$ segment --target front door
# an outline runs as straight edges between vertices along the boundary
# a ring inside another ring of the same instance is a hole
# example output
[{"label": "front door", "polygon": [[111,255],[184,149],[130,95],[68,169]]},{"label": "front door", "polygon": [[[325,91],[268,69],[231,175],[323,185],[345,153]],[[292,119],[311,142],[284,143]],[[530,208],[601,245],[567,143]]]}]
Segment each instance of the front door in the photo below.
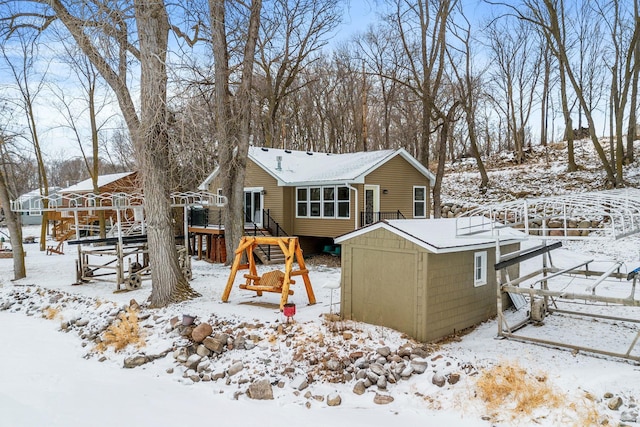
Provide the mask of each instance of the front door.
[{"label": "front door", "polygon": [[364,221],[363,225],[372,224],[380,219],[379,210],[380,212],[379,201],[379,185],[364,185],[364,212],[365,212],[363,221]]},{"label": "front door", "polygon": [[245,223],[249,225],[254,224],[260,227],[262,226],[262,188],[247,188],[244,192],[244,201]]}]

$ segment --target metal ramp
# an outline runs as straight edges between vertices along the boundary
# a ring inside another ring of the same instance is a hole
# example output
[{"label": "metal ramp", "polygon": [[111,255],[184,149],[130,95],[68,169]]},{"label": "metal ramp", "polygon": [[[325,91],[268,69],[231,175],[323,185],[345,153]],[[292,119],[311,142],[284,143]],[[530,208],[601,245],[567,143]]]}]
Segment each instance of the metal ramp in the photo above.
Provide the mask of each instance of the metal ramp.
[{"label": "metal ramp", "polygon": [[[636,294],[636,283],[640,268],[627,273],[623,272],[623,263],[616,261],[600,272],[591,266],[593,259],[585,259],[563,268],[555,267],[549,252],[560,247],[563,240],[601,240],[614,241],[640,232],[640,189],[621,189],[534,199],[527,199],[484,206],[468,211],[456,220],[456,235],[461,238],[482,236],[496,238],[496,269],[497,286],[498,337],[620,358],[640,362],[640,351],[637,347],[640,337],[640,298]],[[613,343],[599,342],[589,344],[589,337],[577,337],[588,329],[572,326],[584,321],[606,323],[618,334],[625,330],[629,336],[619,337]],[[522,241],[539,239],[543,244],[502,255],[500,242],[514,239],[514,229],[520,233]],[[508,268],[529,259],[541,259],[541,267],[512,279]],[[560,328],[575,328],[563,336],[575,336],[584,341],[570,343],[543,330],[547,321]],[[507,294],[518,310],[529,305],[525,318],[507,316],[502,304]],[[616,314],[597,310],[597,306],[622,307]],[[603,286],[606,281],[614,281],[616,285]],[[572,286],[572,281],[578,279],[581,285]],[[533,323],[543,328],[526,328]]]},{"label": "metal ramp", "polygon": [[630,188],[533,199],[525,199],[478,207],[467,212],[457,219],[457,237],[470,237],[479,233],[499,237],[500,231],[506,228],[515,228],[536,239],[571,240],[591,239],[614,240],[640,232],[640,190]]}]

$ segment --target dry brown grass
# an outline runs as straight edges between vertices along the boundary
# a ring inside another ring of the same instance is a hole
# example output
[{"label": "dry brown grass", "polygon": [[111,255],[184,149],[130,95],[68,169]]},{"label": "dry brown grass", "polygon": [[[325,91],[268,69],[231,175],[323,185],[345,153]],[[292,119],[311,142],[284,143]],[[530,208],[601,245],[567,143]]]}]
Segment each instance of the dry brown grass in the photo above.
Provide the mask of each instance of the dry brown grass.
[{"label": "dry brown grass", "polygon": [[520,414],[530,415],[535,410],[541,407],[554,408],[559,407],[564,401],[564,397],[553,388],[547,380],[546,374],[540,374],[534,375],[528,372],[516,363],[510,364],[500,364],[489,369],[482,371],[477,381],[476,386],[478,396],[485,404],[488,410],[492,412],[499,410],[503,413],[506,408],[515,415]]},{"label": "dry brown grass", "polygon": [[52,320],[58,317],[61,310],[57,307],[53,307],[49,306],[42,311],[42,315],[45,319]]},{"label": "dry brown grass", "polygon": [[594,401],[587,394],[578,402],[570,401],[568,396],[554,387],[543,372],[532,374],[517,363],[502,363],[489,369],[482,371],[476,383],[476,394],[483,402],[493,418],[503,420],[508,419],[515,420],[540,415],[546,417],[554,411],[561,415],[563,425],[572,426],[585,426],[600,425],[603,420],[597,409]]},{"label": "dry brown grass", "polygon": [[120,351],[130,345],[133,345],[139,348],[145,346],[145,340],[139,325],[137,311],[129,308],[124,312],[120,314],[119,319],[114,322],[107,328],[103,334],[101,342],[97,345],[96,349],[101,352],[105,351],[107,348],[112,347],[116,352]]}]

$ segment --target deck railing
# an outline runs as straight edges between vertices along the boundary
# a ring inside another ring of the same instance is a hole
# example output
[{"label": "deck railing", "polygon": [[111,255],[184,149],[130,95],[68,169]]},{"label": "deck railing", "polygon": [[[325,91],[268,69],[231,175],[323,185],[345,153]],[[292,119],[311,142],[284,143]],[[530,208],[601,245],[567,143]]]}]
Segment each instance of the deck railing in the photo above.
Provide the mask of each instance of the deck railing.
[{"label": "deck railing", "polygon": [[401,219],[406,219],[406,218],[400,210],[394,211],[382,212],[364,211],[360,212],[360,222],[361,226],[365,226],[382,220]]}]

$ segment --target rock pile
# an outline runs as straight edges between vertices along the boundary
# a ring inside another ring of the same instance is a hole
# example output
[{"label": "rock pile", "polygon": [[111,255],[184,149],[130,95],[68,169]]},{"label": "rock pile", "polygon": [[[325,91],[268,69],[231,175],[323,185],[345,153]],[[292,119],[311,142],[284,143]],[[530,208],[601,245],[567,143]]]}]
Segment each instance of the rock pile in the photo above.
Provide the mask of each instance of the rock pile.
[{"label": "rock pile", "polygon": [[[587,236],[595,230],[603,228],[606,220],[603,218],[571,218],[566,221],[562,218],[552,218],[544,220],[539,219],[528,221],[529,235],[540,236],[545,235],[559,237],[565,236],[574,237]],[[449,202],[442,204],[441,211],[443,218],[456,218],[476,208],[476,206],[466,206],[462,204]],[[525,227],[521,220],[515,217],[513,213],[497,212],[497,218],[499,221],[513,224],[514,228],[520,229],[524,229]]]},{"label": "rock pile", "polygon": [[[586,219],[570,219],[565,222],[563,219],[549,219],[547,220],[537,220],[529,221],[528,226],[530,235],[539,236],[546,235],[560,237],[565,235],[572,237],[587,236],[593,231],[603,227],[603,220],[599,219],[592,220]],[[514,228],[524,229],[524,224],[517,224]]]},{"label": "rock pile", "polygon": [[[221,324],[214,325],[204,322],[197,325],[183,326],[176,317],[170,321],[168,329],[172,332],[191,339],[189,343],[174,350],[173,357],[183,370],[183,377],[193,382],[224,381],[226,385],[237,384],[239,391],[236,396],[243,393],[253,399],[273,399],[273,385],[281,388],[288,387],[296,393],[301,392],[315,382],[353,384],[352,392],[358,396],[370,391],[374,394],[374,403],[385,404],[392,402],[394,398],[386,393],[391,386],[415,375],[431,374],[431,383],[439,387],[455,385],[463,375],[475,373],[475,368],[468,364],[462,365],[456,360],[440,355],[434,357],[426,345],[408,341],[396,350],[384,345],[374,349],[357,350],[343,355],[336,341],[352,341],[354,332],[344,330],[333,337],[301,337],[301,331],[294,331],[291,325],[278,325],[273,327],[274,333],[266,337],[255,331],[265,329],[244,323],[221,331]],[[276,362],[281,366],[276,372],[261,372],[254,366],[246,366],[243,361],[250,358],[271,362],[281,343],[294,354],[290,359],[283,357]],[[341,405],[341,396],[337,394],[317,397],[308,392],[307,398],[325,401],[330,406]],[[251,351],[259,353],[248,356],[245,351]],[[345,343],[342,348],[352,347]]]},{"label": "rock pile", "polygon": [[457,203],[448,202],[441,205],[441,214],[442,218],[454,218],[459,216],[474,208]]}]

